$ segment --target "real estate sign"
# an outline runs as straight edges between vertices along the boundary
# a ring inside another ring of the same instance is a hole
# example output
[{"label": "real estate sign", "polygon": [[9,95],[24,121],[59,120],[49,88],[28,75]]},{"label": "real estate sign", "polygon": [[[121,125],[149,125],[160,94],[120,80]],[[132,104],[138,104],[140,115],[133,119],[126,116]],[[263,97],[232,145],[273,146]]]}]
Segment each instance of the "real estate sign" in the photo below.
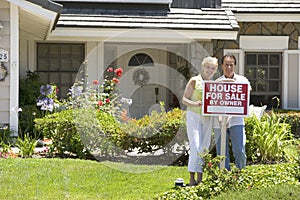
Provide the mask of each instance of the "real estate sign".
[{"label": "real estate sign", "polygon": [[249,99],[250,87],[248,83],[223,82],[209,81],[204,81],[203,100],[202,109],[203,115],[227,116],[247,116],[249,112]]}]

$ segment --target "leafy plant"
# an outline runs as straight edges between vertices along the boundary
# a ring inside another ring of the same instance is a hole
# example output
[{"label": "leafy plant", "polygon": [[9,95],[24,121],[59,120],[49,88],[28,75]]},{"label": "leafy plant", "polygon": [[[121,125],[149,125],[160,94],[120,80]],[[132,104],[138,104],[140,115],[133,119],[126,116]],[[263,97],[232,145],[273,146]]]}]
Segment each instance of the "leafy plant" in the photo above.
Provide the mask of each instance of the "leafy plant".
[{"label": "leafy plant", "polygon": [[248,166],[244,169],[240,170],[234,167],[231,171],[223,170],[218,168],[216,163],[220,158],[212,158],[210,154],[206,154],[203,158],[205,160],[204,169],[204,174],[206,178],[199,185],[191,187],[177,187],[161,195],[158,199],[162,200],[163,199],[173,200],[186,199],[211,199],[223,193],[234,192],[246,193],[244,191],[255,191],[258,189],[268,188],[271,186],[282,184],[293,185],[298,184],[297,175],[298,171],[295,170],[295,164],[264,165],[254,166]]},{"label": "leafy plant", "polygon": [[29,138],[31,137],[27,134],[24,134],[23,140],[22,138],[18,138],[17,143],[16,141],[16,146],[19,148],[21,156],[26,158],[30,157],[34,154],[34,150],[36,146],[38,141],[34,138]]},{"label": "leafy plant", "polygon": [[42,84],[42,83],[39,76],[37,72],[26,71],[26,78],[24,79],[20,79],[20,85],[19,89],[20,95],[19,103],[20,107],[21,107],[25,105],[31,105],[36,104],[36,99],[39,95],[39,89]]},{"label": "leafy plant", "polygon": [[253,131],[253,139],[257,146],[258,155],[263,162],[270,161],[278,161],[284,158],[285,147],[286,148],[291,144],[293,144],[293,137],[290,130],[290,125],[284,122],[281,122],[281,120],[273,111],[268,114],[263,116],[260,122],[254,115],[252,118],[253,122],[255,125]]}]

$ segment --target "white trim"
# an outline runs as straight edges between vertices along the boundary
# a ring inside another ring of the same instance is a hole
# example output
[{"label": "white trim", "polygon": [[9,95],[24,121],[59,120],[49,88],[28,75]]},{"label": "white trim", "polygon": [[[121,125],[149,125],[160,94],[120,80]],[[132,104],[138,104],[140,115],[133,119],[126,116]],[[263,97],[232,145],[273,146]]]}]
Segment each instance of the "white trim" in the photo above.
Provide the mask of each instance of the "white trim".
[{"label": "white trim", "polygon": [[[172,3],[173,0],[89,0],[89,2],[110,3],[142,3],[157,4],[157,3],[162,4],[168,4]],[[62,2],[71,2],[69,1],[76,2],[82,2],[82,0],[59,0]]]},{"label": "white trim", "polygon": [[[298,89],[298,108],[289,108],[288,105],[288,81],[286,81],[290,78],[288,76],[289,68],[287,67],[288,65],[289,60],[286,58],[288,58],[288,54],[298,54],[298,63],[300,63],[300,50],[285,50],[283,53],[284,56],[282,57],[284,58],[283,63],[283,67],[282,74],[283,72],[282,87],[283,89],[282,94],[283,98],[282,106],[283,104],[283,109],[300,109],[300,86]],[[300,77],[300,68],[298,71],[298,77]],[[298,79],[298,87],[300,84],[300,79]]]},{"label": "white trim", "polygon": [[238,22],[274,22],[278,23],[279,22],[300,22],[300,17],[299,13],[294,14],[280,13],[265,14],[261,13],[257,14],[251,13],[244,14],[246,13],[235,13],[235,17],[236,17]]},{"label": "white trim", "polygon": [[256,36],[240,36],[240,48],[245,50],[246,49],[250,50],[251,49],[256,50],[254,49],[263,50],[271,50],[280,49],[278,50],[288,49],[289,36],[263,36],[260,35]]},{"label": "white trim", "polygon": [[108,39],[118,42],[122,41],[127,42],[170,42],[172,43],[177,42],[186,43],[192,40],[204,40],[211,41],[212,39],[231,40],[236,40],[238,31],[217,31],[181,30],[159,29],[106,29],[84,28],[66,28],[58,27],[49,35],[48,40],[64,40],[68,41],[73,40],[88,41],[100,41]]},{"label": "white trim", "polygon": [[10,58],[10,128],[12,131],[13,136],[18,136],[18,112],[19,104],[18,105],[19,99],[19,11],[18,6],[14,5],[15,4],[10,4]]}]

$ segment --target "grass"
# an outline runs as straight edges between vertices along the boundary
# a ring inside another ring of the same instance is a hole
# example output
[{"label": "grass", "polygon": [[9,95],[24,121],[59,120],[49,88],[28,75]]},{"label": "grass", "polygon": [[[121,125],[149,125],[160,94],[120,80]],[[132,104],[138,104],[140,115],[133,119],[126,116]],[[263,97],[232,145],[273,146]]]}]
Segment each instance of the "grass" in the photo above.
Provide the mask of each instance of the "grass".
[{"label": "grass", "polygon": [[156,197],[160,194],[171,189],[174,185],[174,181],[177,177],[181,177],[188,181],[187,167],[169,167],[147,166],[138,166],[123,164],[118,164],[110,162],[99,162],[86,160],[72,159],[22,159],[0,159],[0,199],[73,199],[99,199],[103,200],[124,199],[152,199]]},{"label": "grass", "polygon": [[[70,159],[60,159],[56,158],[50,159],[38,158],[29,158],[25,159],[19,158],[13,159],[10,158],[6,159],[0,159],[0,199],[12,200],[19,199],[24,199],[28,200],[35,199],[47,200],[50,199],[66,199],[79,200],[94,199],[109,200],[120,199],[124,200],[128,199],[132,200],[137,199],[152,199],[173,188],[175,179],[181,176],[187,183],[188,179],[187,167],[183,167],[167,166],[169,167],[155,166],[131,165],[122,163],[104,162],[100,162],[88,160]],[[279,199],[291,200],[300,198],[300,185],[278,185],[273,187],[263,188],[259,190],[254,189],[249,191],[241,192],[229,192],[213,198],[217,200],[256,199],[264,199],[268,200]]]}]

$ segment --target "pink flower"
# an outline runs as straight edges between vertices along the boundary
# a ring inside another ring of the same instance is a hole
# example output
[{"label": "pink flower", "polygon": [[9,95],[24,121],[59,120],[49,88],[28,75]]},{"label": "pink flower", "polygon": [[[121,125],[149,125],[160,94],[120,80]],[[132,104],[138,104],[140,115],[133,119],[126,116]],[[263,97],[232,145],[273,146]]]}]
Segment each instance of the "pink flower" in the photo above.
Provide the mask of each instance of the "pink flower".
[{"label": "pink flower", "polygon": [[111,67],[107,69],[107,72],[113,72],[113,68]]},{"label": "pink flower", "polygon": [[111,80],[115,83],[119,83],[120,82],[119,79],[115,78],[114,78]]},{"label": "pink flower", "polygon": [[102,101],[98,101],[98,106],[102,106],[103,104],[103,102]]},{"label": "pink flower", "polygon": [[91,82],[95,85],[98,85],[99,83],[99,81],[97,80],[93,80],[93,82]]},{"label": "pink flower", "polygon": [[117,68],[115,71],[115,72],[118,77],[122,76],[123,69],[121,68]]},{"label": "pink flower", "polygon": [[105,103],[109,103],[110,101],[110,99],[108,97],[105,101],[107,102]]},{"label": "pink flower", "polygon": [[212,167],[212,163],[210,162],[208,162],[208,167],[212,168],[210,167]]}]

